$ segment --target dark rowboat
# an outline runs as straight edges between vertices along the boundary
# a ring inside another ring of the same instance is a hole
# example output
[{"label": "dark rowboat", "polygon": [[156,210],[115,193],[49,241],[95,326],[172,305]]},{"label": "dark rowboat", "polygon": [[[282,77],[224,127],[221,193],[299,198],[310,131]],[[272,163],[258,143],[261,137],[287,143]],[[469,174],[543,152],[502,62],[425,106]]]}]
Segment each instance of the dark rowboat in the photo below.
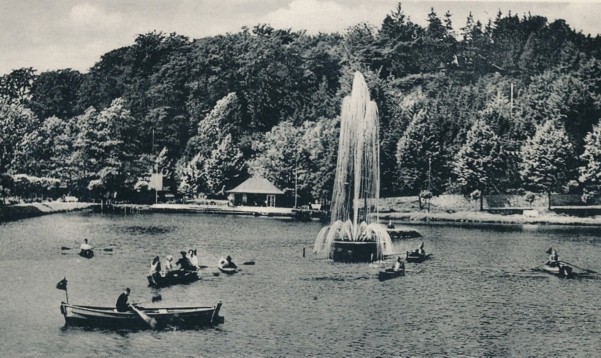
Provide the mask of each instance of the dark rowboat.
[{"label": "dark rowboat", "polygon": [[406,254],[406,261],[408,262],[419,263],[424,261],[430,258],[431,254],[422,254],[418,252],[413,252],[407,251]]},{"label": "dark rowboat", "polygon": [[177,284],[185,284],[193,282],[199,280],[198,271],[192,270],[177,270],[167,272],[164,276],[160,274],[156,274],[148,275],[147,278],[150,286],[155,287],[165,287]]},{"label": "dark rowboat", "polygon": [[378,273],[378,277],[379,281],[383,281],[401,276],[404,276],[405,272],[402,268],[402,270],[395,271],[394,269],[389,268],[389,269],[379,271]]},{"label": "dark rowboat", "polygon": [[94,256],[94,252],[90,249],[81,249],[79,253],[80,256],[86,258],[92,258]]},{"label": "dark rowboat", "polygon": [[[138,330],[151,328],[137,313],[132,311],[118,312],[112,307],[102,307],[74,305],[62,302],[60,307],[61,311],[65,318],[65,326],[76,326],[90,328],[98,328],[124,330]],[[156,321],[156,329],[175,328],[188,329],[219,324],[224,322],[224,318],[218,314],[222,304],[219,302],[216,306],[210,307],[182,307],[160,308],[145,308],[140,306],[136,306],[138,310],[142,312],[147,316]]]}]

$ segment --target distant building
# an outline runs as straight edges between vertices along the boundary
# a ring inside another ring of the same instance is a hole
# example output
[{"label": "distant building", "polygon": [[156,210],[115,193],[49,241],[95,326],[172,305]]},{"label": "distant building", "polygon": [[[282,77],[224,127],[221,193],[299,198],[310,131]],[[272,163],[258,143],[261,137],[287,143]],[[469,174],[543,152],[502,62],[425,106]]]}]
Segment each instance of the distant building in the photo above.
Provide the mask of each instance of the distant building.
[{"label": "distant building", "polygon": [[257,177],[254,177],[247,180],[232,190],[227,191],[229,201],[235,205],[258,206],[268,206],[275,207],[277,202],[277,197],[282,195],[285,193],[266,179]]}]

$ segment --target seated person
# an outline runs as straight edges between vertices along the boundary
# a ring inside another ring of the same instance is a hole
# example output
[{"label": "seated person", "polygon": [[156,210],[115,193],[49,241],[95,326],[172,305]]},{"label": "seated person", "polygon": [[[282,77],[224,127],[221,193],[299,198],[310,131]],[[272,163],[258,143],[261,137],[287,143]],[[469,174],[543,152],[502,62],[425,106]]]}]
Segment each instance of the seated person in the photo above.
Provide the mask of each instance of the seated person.
[{"label": "seated person", "polygon": [[186,256],[186,252],[185,251],[181,251],[180,254],[183,256],[175,263],[180,266],[179,270],[187,270],[187,271],[191,270],[195,270],[195,269],[192,265],[189,258]]},{"label": "seated person", "polygon": [[88,239],[84,239],[84,244],[83,242],[80,246],[80,248],[82,251],[91,250],[92,248],[92,246],[88,243]]},{"label": "seated person", "polygon": [[116,303],[116,308],[118,312],[125,312],[129,310],[130,306],[128,302],[128,297],[130,293],[130,288],[126,288],[124,292],[120,294]]},{"label": "seated person", "polygon": [[404,270],[404,264],[401,260],[401,257],[398,257],[396,262],[394,263],[393,267],[393,271],[400,271]]},{"label": "seated person", "polygon": [[167,255],[166,258],[164,265],[164,269],[165,273],[167,273],[173,270],[173,256],[171,255]]},{"label": "seated person", "polygon": [[424,243],[423,241],[419,247],[419,252],[421,255],[425,255],[424,244]]},{"label": "seated person", "polygon": [[198,269],[199,265],[198,257],[196,253],[198,251],[194,250],[189,250],[188,255],[189,258],[192,266],[196,269]]},{"label": "seated person", "polygon": [[549,257],[548,264],[553,267],[558,266],[560,266],[559,258],[558,254],[556,250],[552,250],[550,255]]},{"label": "seated person", "polygon": [[220,266],[223,268],[237,268],[237,266],[232,260],[231,256],[228,255],[226,259],[224,261],[223,258],[220,262]]},{"label": "seated person", "polygon": [[149,275],[160,274],[161,270],[160,260],[159,256],[155,256],[155,257],[152,261],[150,266]]}]

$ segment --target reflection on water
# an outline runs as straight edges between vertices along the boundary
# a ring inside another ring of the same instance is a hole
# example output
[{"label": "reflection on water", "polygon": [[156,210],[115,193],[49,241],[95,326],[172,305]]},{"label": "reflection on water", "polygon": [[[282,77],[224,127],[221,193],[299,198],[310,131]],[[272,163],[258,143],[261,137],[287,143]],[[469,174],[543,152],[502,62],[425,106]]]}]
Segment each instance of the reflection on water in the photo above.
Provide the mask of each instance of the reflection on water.
[{"label": "reflection on water", "polygon": [[[407,275],[380,283],[376,277],[380,265],[332,263],[310,254],[303,258],[303,248],[309,252],[321,224],[248,217],[150,214],[123,216],[70,214],[48,216],[0,225],[0,269],[4,272],[0,294],[0,336],[4,338],[3,355],[10,356],[80,356],[101,355],[142,356],[166,354],[212,356],[537,356],[596,356],[600,350],[601,318],[598,309],[601,286],[600,279],[564,280],[528,270],[546,260],[545,250],[552,245],[564,260],[600,272],[601,238],[598,228],[540,226],[535,229],[504,225],[470,227],[437,225],[418,225],[423,238],[395,241],[396,253],[416,248],[422,240],[433,258],[421,264],[407,264]],[[131,299],[149,306],[152,295],[159,292],[164,300],[153,305],[212,305],[221,300],[226,323],[215,328],[192,331],[154,332],[120,332],[61,329],[64,321],[58,303],[66,297],[54,287],[65,275],[69,281],[69,298],[72,303],[112,305],[125,286],[132,289]],[[161,289],[150,289],[145,278],[152,257],[178,253],[196,247],[201,263],[207,265],[199,282]],[[215,266],[220,257],[230,254],[238,264],[254,259],[256,266],[239,265],[243,270],[234,276],[218,275]],[[87,237],[98,250],[90,260],[79,257],[76,249],[62,255],[61,246],[77,247]],[[115,247],[111,253],[100,250],[105,247]],[[391,267],[394,257],[382,264]]]}]

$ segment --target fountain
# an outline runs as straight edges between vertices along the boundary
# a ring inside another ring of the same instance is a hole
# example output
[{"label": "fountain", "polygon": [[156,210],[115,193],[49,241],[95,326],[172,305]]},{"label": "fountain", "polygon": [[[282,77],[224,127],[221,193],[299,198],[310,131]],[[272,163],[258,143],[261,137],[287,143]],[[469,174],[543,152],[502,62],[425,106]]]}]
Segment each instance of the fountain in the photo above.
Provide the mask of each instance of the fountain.
[{"label": "fountain", "polygon": [[359,262],[369,262],[382,259],[384,255],[391,253],[393,246],[385,227],[378,222],[380,181],[379,180],[379,132],[378,111],[376,103],[370,100],[369,90],[361,72],[355,72],[351,95],[344,98],[341,111],[340,135],[337,162],[331,207],[330,225],[321,229],[315,241],[314,250],[315,254],[322,254],[336,261]]}]

